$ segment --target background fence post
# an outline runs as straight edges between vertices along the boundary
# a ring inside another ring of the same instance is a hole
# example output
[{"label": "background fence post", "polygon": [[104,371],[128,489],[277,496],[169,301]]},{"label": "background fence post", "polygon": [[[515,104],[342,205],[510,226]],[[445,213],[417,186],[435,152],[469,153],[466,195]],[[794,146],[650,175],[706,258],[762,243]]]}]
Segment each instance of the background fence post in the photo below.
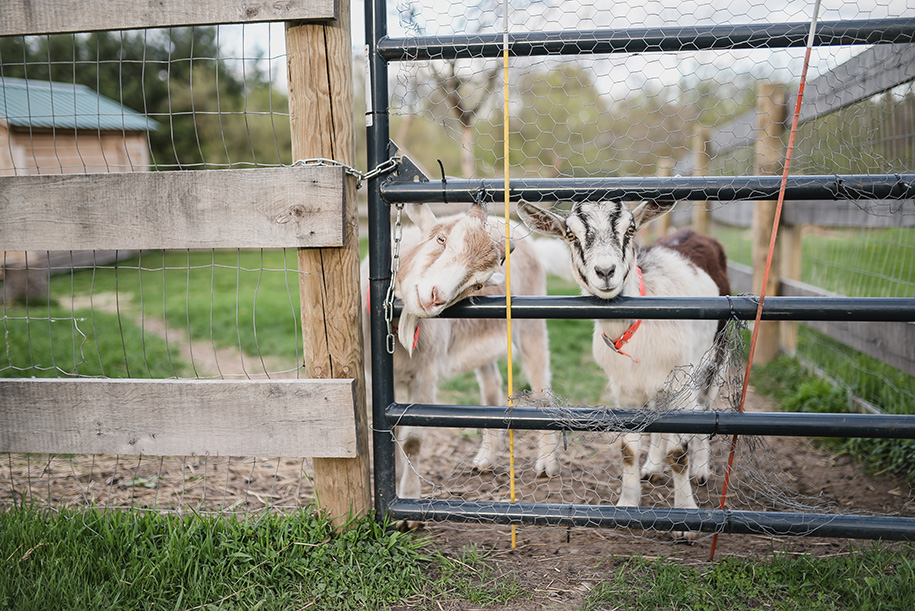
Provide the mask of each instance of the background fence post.
[{"label": "background fence post", "polygon": [[[692,147],[694,158],[694,168],[692,174],[696,176],[706,176],[711,157],[710,152],[711,144],[709,140],[709,130],[701,127],[693,137]],[[692,216],[692,225],[694,230],[700,233],[708,234],[710,230],[710,210],[708,201],[697,201],[693,203]]]},{"label": "background fence post", "polygon": [[[352,459],[314,459],[316,501],[339,525],[350,515],[365,515],[371,508],[368,441],[365,402],[364,356],[359,271],[358,217],[355,178],[346,176],[344,197],[344,247],[338,248],[300,249],[298,253],[305,373],[312,378],[356,378],[356,420],[360,456]],[[286,34],[293,159],[324,157],[355,166],[350,19],[349,0],[338,0],[338,20],[319,23],[287,23]]]},{"label": "background fence post", "polygon": [[[759,83],[757,95],[757,136],[755,146],[756,172],[759,176],[781,174],[784,155],[782,138],[786,113],[786,92],[783,86],[767,83]],[[775,217],[776,201],[757,201],[754,206],[752,226],[753,292],[758,294],[762,292],[765,267]],[[762,321],[758,336],[754,359],[754,363],[765,363],[776,357],[779,351],[780,332],[778,321]],[[777,248],[774,254],[766,289],[766,296],[777,295],[780,282],[780,258]]]},{"label": "background fence post", "polygon": [[[779,229],[779,255],[781,259],[780,272],[780,279],[800,280],[802,252],[802,226],[782,224]],[[795,321],[781,321],[780,326],[780,348],[782,352],[794,356],[797,351],[799,322]],[[792,202],[785,202],[786,207]]]},{"label": "background fence post", "polygon": [[[664,237],[670,230],[672,211],[660,217],[653,225],[657,238]],[[657,167],[656,172],[658,177],[670,177],[674,166],[674,160],[669,157],[662,157],[657,160]]]}]

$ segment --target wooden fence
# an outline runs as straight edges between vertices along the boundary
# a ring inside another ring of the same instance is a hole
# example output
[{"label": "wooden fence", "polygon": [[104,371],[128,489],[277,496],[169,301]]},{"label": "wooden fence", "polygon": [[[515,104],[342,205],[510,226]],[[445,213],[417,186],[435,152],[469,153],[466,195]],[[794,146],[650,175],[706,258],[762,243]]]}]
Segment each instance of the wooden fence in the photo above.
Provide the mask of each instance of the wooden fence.
[{"label": "wooden fence", "polygon": [[[880,228],[885,227],[915,227],[915,214],[898,212],[913,209],[913,200],[868,201],[865,209],[858,201],[837,199],[826,201],[786,201],[779,227],[780,248],[766,294],[789,296],[835,296],[829,292],[799,281],[801,258],[801,226]],[[790,128],[797,92],[766,85],[760,88],[757,107],[714,129],[703,130],[694,141],[693,154],[675,163],[670,171],[675,175],[704,175],[711,161],[745,147],[756,147],[757,174],[781,172],[781,165],[774,166],[761,159],[765,153],[775,153],[778,160],[784,157],[782,134]],[[909,82],[915,79],[915,44],[876,45],[808,83],[799,119],[801,125]],[[754,228],[753,268],[732,263],[729,268],[735,292],[759,293],[763,266],[771,232],[773,202],[728,202],[709,211],[698,204],[692,212],[674,212],[671,223],[689,223],[707,228],[708,218],[727,225]],[[809,326],[846,345],[915,376],[915,323],[898,323],[807,322]],[[757,356],[760,361],[768,360],[780,351],[793,352],[796,346],[796,323],[766,322],[761,330]]]},{"label": "wooden fence", "polygon": [[[275,381],[127,380],[0,380],[0,452],[105,454],[274,456],[314,458],[315,492],[320,506],[339,519],[368,512],[371,503],[358,272],[358,229],[354,179],[338,167],[311,166],[262,169],[0,177],[0,233],[5,251],[127,249],[298,248],[301,304],[307,380]],[[288,0],[280,3],[242,0],[163,1],[139,4],[125,0],[91,0],[65,4],[52,0],[11,0],[0,5],[0,36],[210,24],[286,21],[293,158],[324,157],[354,165],[349,2],[345,0]]]}]

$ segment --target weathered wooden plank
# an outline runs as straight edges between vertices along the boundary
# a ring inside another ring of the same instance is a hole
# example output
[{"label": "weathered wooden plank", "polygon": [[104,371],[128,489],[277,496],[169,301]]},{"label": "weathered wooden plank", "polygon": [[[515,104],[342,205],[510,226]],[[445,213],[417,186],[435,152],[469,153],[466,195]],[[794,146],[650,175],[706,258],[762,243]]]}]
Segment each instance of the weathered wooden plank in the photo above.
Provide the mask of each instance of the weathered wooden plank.
[{"label": "weathered wooden plank", "polygon": [[0,380],[0,452],[101,454],[275,456],[290,457],[357,457],[354,380],[221,381],[173,380],[77,380],[51,379],[47,380]]},{"label": "weathered wooden plank", "polygon": [[[915,323],[879,322],[809,321],[803,321],[804,324],[843,344],[877,359],[911,375],[915,375]],[[818,297],[836,297],[836,294],[796,280],[784,279],[780,283],[779,294],[783,296]],[[751,289],[752,268],[730,261],[727,267],[734,294],[749,293]]]},{"label": "weathered wooden plank", "polygon": [[0,250],[61,250],[326,247],[343,245],[343,168],[324,166],[183,172],[158,172],[0,177]]},{"label": "weathered wooden plank", "polygon": [[809,224],[825,227],[848,227],[871,228],[898,227],[915,227],[915,218],[912,214],[914,200],[796,200],[786,203],[784,211],[784,223],[791,225]]},{"label": "weathered wooden plank", "polygon": [[[915,44],[909,43],[874,45],[830,71],[808,82],[799,118],[799,123],[810,121],[915,79]],[[756,137],[756,110],[749,110],[710,131],[711,151],[712,156],[718,156],[753,143]],[[674,175],[691,175],[696,163],[695,155],[691,154],[677,162],[674,168]],[[797,88],[788,93],[789,108],[793,111],[797,97]],[[791,121],[794,117],[789,113],[785,121]]]},{"label": "weathered wooden plank", "polygon": [[78,2],[62,2],[58,0],[5,0],[0,5],[0,35],[17,35],[180,26],[279,21],[330,20],[337,18],[336,0],[284,0],[280,2],[269,0],[195,0],[191,2],[184,0],[82,0]]},{"label": "weathered wooden plank", "polygon": [[736,295],[745,294],[750,294],[752,290],[753,269],[749,266],[737,263],[733,261],[728,261],[728,274],[731,287],[732,293]]},{"label": "weathered wooden plank", "polygon": [[[899,85],[915,79],[915,43],[876,45],[866,50],[828,72],[810,81],[806,87],[799,118],[800,123],[812,120],[878,94]],[[797,90],[788,95],[792,109],[796,102]]]},{"label": "weathered wooden plank", "polygon": [[[915,375],[915,323],[881,322],[811,321],[806,321],[806,325],[845,345],[877,359],[911,375]],[[823,297],[835,296],[835,294],[801,282],[785,280],[781,285],[781,294],[786,296]]]},{"label": "weathered wooden plank", "polygon": [[709,130],[709,153],[713,158],[743,147],[751,146],[756,142],[758,126],[758,110],[753,108],[737,116],[727,123]]}]

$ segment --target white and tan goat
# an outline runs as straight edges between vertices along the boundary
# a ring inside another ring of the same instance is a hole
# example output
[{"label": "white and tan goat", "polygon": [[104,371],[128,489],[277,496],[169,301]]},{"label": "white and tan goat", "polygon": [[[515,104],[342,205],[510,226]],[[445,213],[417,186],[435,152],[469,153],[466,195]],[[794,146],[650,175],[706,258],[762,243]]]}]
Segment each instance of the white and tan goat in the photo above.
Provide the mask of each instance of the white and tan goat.
[{"label": "white and tan goat", "polygon": [[[573,276],[585,292],[609,301],[619,296],[717,296],[728,292],[724,250],[716,240],[693,232],[684,233],[643,250],[636,245],[636,231],[663,211],[659,206],[647,202],[630,211],[622,202],[576,202],[567,218],[524,202],[519,208],[519,215],[532,230],[562,239],[569,246]],[[701,409],[717,395],[717,370],[724,365],[724,348],[715,344],[720,322],[713,320],[631,320],[612,319],[595,321],[593,356],[607,374],[609,394],[620,408],[656,407],[660,394],[669,409]],[[623,460],[621,493],[617,506],[638,506],[641,498],[641,479],[671,467],[675,508],[697,508],[690,482],[690,461],[694,463],[694,473],[700,481],[708,478],[708,439],[682,434],[661,434],[651,446],[641,473],[638,464],[643,436],[635,432],[621,435]]]},{"label": "white and tan goat", "polygon": [[[413,225],[404,228],[394,293],[404,304],[397,326],[398,341],[393,358],[395,397],[401,402],[436,403],[439,384],[454,374],[475,370],[483,405],[504,405],[502,378],[497,362],[507,351],[505,320],[435,318],[447,307],[468,296],[505,294],[504,257],[504,222],[496,217],[487,217],[481,205],[473,204],[467,213],[438,219],[425,204],[405,206]],[[513,320],[512,339],[520,354],[522,370],[535,393],[551,386],[548,338],[545,320]],[[421,481],[419,469],[422,429],[414,427],[397,427],[398,497],[413,498],[420,497]],[[545,272],[529,240],[517,240],[511,255],[512,293],[524,295],[546,295]],[[473,461],[474,467],[482,471],[491,470],[499,460],[503,431],[484,429],[482,444]],[[558,432],[543,432],[538,444],[537,471],[551,476],[558,473]],[[363,294],[367,291],[367,269],[363,264]],[[371,340],[365,326],[366,345]]]}]

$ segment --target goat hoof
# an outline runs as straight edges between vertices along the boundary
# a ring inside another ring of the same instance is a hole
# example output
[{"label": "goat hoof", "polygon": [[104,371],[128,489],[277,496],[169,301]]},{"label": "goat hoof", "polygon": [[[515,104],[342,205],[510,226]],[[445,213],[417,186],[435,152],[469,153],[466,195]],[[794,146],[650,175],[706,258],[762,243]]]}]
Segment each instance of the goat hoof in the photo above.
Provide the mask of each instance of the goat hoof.
[{"label": "goat hoof", "polygon": [[492,472],[494,468],[493,462],[487,458],[481,458],[478,456],[472,461],[472,465],[473,469],[481,473],[485,473]]},{"label": "goat hoof", "polygon": [[419,521],[411,520],[401,520],[394,523],[394,529],[400,532],[412,532],[416,531],[421,530],[423,526],[423,522]]},{"label": "goat hoof", "polygon": [[549,478],[555,477],[559,474],[560,468],[559,462],[557,460],[543,459],[539,459],[536,464],[535,467],[538,476],[543,475]]},{"label": "goat hoof", "polygon": [[675,531],[672,533],[674,544],[680,544],[693,545],[698,540],[700,533],[696,531]]}]

